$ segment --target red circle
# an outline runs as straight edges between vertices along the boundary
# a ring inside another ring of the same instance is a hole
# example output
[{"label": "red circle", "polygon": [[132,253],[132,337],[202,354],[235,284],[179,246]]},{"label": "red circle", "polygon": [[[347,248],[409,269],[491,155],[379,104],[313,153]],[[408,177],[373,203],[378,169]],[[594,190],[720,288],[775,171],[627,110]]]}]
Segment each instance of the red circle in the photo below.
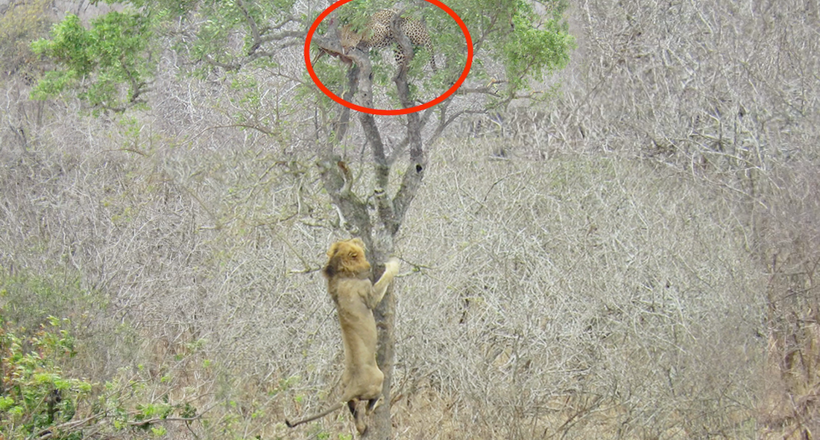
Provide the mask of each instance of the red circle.
[{"label": "red circle", "polygon": [[351,103],[334,94],[320,81],[313,68],[310,58],[310,46],[313,36],[322,20],[328,16],[332,11],[353,0],[340,0],[333,4],[319,15],[312,25],[308,32],[304,48],[304,53],[307,70],[312,79],[322,92],[338,103],[353,110],[373,114],[394,116],[412,113],[424,110],[442,102],[455,92],[463,83],[469,73],[473,58],[473,48],[470,34],[466,26],[457,14],[444,4],[437,0],[425,0],[448,13],[459,26],[465,36],[468,54],[464,71],[454,85],[439,97],[426,103],[414,107],[392,110],[387,110],[368,108]]}]

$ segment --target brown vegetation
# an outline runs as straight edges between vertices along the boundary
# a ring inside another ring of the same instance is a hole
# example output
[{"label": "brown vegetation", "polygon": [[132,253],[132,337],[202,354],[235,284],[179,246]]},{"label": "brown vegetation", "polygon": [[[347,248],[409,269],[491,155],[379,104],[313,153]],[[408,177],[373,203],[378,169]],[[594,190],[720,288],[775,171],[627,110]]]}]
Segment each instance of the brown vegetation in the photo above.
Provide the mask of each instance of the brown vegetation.
[{"label": "brown vegetation", "polygon": [[[810,438],[819,430],[820,296],[814,280],[820,255],[820,209],[818,179],[820,108],[820,25],[816,1],[682,3],[590,0],[572,5],[572,28],[579,45],[571,66],[555,78],[560,90],[550,103],[473,117],[451,127],[431,149],[425,180],[397,238],[396,248],[417,273],[404,279],[397,311],[393,419],[397,439],[530,438]],[[0,300],[9,318],[34,329],[46,314],[70,317],[82,346],[66,372],[102,379],[120,376],[135,384],[131,392],[156,401],[183,401],[205,410],[208,423],[166,425],[173,438],[274,437],[291,435],[282,421],[287,412],[311,413],[328,401],[327,388],[341,372],[343,339],[331,324],[334,308],[316,292],[324,247],[345,220],[327,200],[314,167],[315,128],[327,122],[294,98],[290,80],[266,70],[236,74],[234,84],[252,84],[267,93],[257,106],[237,108],[244,90],[213,78],[180,80],[174,58],[165,53],[153,108],[124,116],[86,117],[76,101],[29,102],[22,77],[3,78],[0,111]],[[304,429],[314,437],[350,431],[345,421],[328,419]],[[344,160],[358,162],[362,134],[352,129]],[[254,123],[294,115],[298,123],[272,123],[269,133],[246,129]],[[403,148],[388,126],[384,131],[388,153]],[[293,50],[292,78],[301,76],[300,51]],[[136,428],[117,433],[121,439],[150,436]],[[355,187],[373,177],[363,174],[346,183]],[[401,183],[392,175],[389,191]]]}]

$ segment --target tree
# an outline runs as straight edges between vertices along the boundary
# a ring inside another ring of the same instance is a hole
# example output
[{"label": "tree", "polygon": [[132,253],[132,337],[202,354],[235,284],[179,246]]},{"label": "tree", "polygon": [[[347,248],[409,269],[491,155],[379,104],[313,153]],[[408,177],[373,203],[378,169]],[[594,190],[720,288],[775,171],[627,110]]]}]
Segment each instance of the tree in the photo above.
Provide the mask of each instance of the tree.
[{"label": "tree", "polygon": [[[31,45],[35,53],[46,56],[59,64],[63,68],[47,72],[32,91],[33,98],[43,98],[58,94],[68,88],[76,90],[80,98],[88,102],[98,110],[105,109],[120,112],[131,106],[145,103],[141,95],[148,90],[147,79],[156,67],[155,56],[150,45],[151,30],[149,17],[133,11],[123,13],[112,12],[92,21],[91,28],[86,30],[76,15],[69,15],[52,29],[51,39],[40,39]],[[84,81],[94,73],[92,81]]]},{"label": "tree", "polygon": [[[351,123],[351,110],[330,101],[308,79],[298,53],[316,16],[329,4],[322,2],[283,0],[267,2],[210,2],[191,0],[134,0],[121,12],[112,12],[92,22],[87,30],[71,15],[55,26],[50,39],[36,42],[33,50],[52,58],[58,67],[41,79],[33,95],[40,99],[72,89],[94,111],[123,111],[137,104],[150,103],[151,83],[159,65],[160,47],[180,58],[190,74],[231,78],[250,91],[235,119],[238,126],[272,135],[301,128],[315,136],[315,158],[325,190],[339,215],[339,228],[361,237],[368,247],[371,261],[382,262],[395,251],[395,240],[426,173],[428,148],[461,116],[501,109],[516,99],[541,99],[547,95],[529,89],[529,84],[566,65],[573,43],[562,15],[568,4],[562,0],[457,0],[447,5],[461,17],[472,36],[475,62],[466,83],[455,95],[435,107],[398,118],[359,113],[357,126]],[[396,67],[355,48],[347,52],[340,45],[341,22],[360,32],[372,12],[396,6],[387,1],[359,0],[336,12],[321,29],[324,33],[315,38],[315,49],[334,56],[325,58],[316,67],[331,88],[339,90],[344,99],[372,109],[376,103],[408,108],[447,88],[465,67],[465,40],[447,14],[424,2],[414,2],[414,7],[398,8],[391,25],[404,57],[413,60],[413,46],[398,24],[402,15],[421,17],[433,29],[448,29],[444,32],[432,32],[436,58],[444,59],[444,68],[428,77],[418,60]],[[380,328],[378,362],[385,374],[384,400],[366,437],[389,438],[395,296],[389,291],[375,313]],[[236,81],[242,75],[272,75],[296,85],[280,96],[286,110],[269,117],[259,114],[256,107],[265,97],[251,82]],[[370,148],[369,161],[351,159],[346,145],[365,142]],[[299,127],[304,115],[314,113],[326,123],[312,127]],[[385,133],[402,133],[398,142],[385,142]]]}]

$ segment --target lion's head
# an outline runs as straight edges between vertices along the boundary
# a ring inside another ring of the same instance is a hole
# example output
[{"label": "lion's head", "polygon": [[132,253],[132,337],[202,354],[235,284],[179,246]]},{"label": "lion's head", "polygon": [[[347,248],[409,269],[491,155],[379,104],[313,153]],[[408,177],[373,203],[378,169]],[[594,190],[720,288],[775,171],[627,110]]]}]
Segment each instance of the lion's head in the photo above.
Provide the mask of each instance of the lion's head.
[{"label": "lion's head", "polygon": [[357,277],[367,273],[371,267],[365,256],[365,246],[361,239],[356,238],[348,240],[340,241],[333,243],[327,253],[328,257],[328,261],[322,272],[326,278],[330,279],[336,276],[344,276]]}]

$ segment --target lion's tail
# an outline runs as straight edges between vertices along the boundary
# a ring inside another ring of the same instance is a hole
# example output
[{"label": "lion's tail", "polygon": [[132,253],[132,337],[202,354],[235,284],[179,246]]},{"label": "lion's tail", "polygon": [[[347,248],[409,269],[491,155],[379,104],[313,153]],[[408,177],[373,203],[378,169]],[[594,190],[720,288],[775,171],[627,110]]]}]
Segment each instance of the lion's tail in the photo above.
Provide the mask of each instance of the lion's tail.
[{"label": "lion's tail", "polygon": [[342,408],[345,404],[347,403],[343,401],[338,403],[319,413],[310,416],[300,420],[293,422],[285,420],[286,425],[290,428],[296,427],[301,424],[309,422],[323,417]]}]

